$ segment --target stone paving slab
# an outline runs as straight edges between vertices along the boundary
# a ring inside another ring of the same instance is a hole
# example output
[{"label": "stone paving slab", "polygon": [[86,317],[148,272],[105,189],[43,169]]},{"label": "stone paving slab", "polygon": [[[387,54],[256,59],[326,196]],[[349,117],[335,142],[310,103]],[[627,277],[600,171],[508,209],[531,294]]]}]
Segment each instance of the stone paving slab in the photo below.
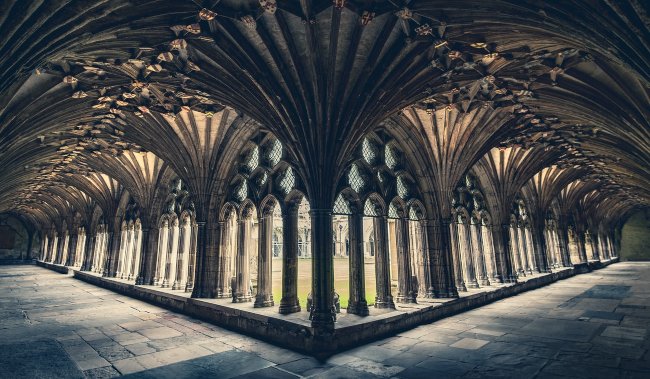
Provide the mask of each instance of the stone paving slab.
[{"label": "stone paving slab", "polygon": [[650,378],[650,263],[630,263],[622,262],[591,273],[580,275],[449,317],[320,360],[207,323],[107,291],[63,275],[32,266],[0,267],[0,377],[108,378],[121,376],[135,378],[331,378]]}]

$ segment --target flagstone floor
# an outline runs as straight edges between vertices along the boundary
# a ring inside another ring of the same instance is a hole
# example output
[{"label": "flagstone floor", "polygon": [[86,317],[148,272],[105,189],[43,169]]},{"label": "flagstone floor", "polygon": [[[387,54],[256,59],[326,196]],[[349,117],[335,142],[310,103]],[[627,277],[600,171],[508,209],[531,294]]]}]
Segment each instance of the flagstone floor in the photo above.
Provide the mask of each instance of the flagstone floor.
[{"label": "flagstone floor", "polygon": [[301,377],[324,378],[564,378],[650,378],[650,263],[622,262],[588,274],[583,274],[429,324],[335,355],[324,361],[285,349],[82,282],[71,277],[32,265],[0,266],[0,378],[109,378],[123,375],[127,378],[292,378]]}]

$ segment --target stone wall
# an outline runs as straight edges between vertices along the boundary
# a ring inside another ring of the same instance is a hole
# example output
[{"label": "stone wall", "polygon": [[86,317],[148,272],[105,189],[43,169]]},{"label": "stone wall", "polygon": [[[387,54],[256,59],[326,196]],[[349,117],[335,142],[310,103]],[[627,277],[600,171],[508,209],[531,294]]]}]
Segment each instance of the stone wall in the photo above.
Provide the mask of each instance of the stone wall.
[{"label": "stone wall", "polygon": [[28,255],[29,237],[30,235],[21,222],[14,218],[10,217],[5,219],[0,220],[0,263],[13,262],[37,258],[40,240],[34,235],[31,251]]},{"label": "stone wall", "polygon": [[627,220],[622,229],[621,245],[620,260],[650,260],[650,212],[646,211],[639,211]]}]

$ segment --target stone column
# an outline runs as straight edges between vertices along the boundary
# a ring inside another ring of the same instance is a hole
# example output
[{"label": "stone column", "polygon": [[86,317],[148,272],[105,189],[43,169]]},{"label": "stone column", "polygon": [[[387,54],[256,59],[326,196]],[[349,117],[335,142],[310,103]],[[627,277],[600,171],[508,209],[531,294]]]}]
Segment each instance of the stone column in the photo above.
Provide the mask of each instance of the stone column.
[{"label": "stone column", "polygon": [[172,273],[174,281],[172,286],[172,290],[177,290],[185,288],[185,283],[183,283],[183,271],[187,269],[186,264],[185,258],[186,250],[186,244],[188,241],[186,234],[186,229],[182,224],[179,228],[179,235],[177,251],[176,266],[174,272]]},{"label": "stone column", "polygon": [[112,268],[114,261],[117,257],[120,246],[120,233],[108,232],[107,234],[106,241],[105,258],[102,266],[103,268],[103,277],[115,277],[115,272]]},{"label": "stone column", "polygon": [[65,266],[73,266],[74,259],[76,254],[77,236],[76,234],[72,234],[74,235],[69,235],[68,240],[68,246],[65,253],[63,258],[62,263]]},{"label": "stone column", "polygon": [[236,288],[234,291],[233,302],[248,302],[252,301],[252,297],[250,289],[251,278],[250,271],[250,255],[251,229],[252,207],[248,207],[242,212],[242,216],[238,222],[237,260],[236,265]]},{"label": "stone column", "polygon": [[528,260],[529,262],[530,272],[531,276],[534,272],[539,272],[535,251],[535,243],[533,239],[532,233],[530,228],[525,227],[521,230],[523,230],[523,234],[525,238],[525,242]]},{"label": "stone column", "polygon": [[396,300],[399,303],[416,303],[416,294],[413,285],[409,246],[409,227],[406,215],[400,215],[401,217],[396,220],[396,242],[397,252],[398,274],[398,292]]},{"label": "stone column", "polygon": [[429,238],[429,231],[428,220],[420,220],[418,226],[419,237],[421,241],[420,247],[421,263],[421,271],[423,279],[420,288],[422,289],[421,292],[425,298],[436,298],[436,292],[433,283],[437,281],[433,278],[434,272],[430,251]]},{"label": "stone column", "polygon": [[487,225],[480,225],[483,247],[483,257],[486,267],[486,274],[489,280],[493,283],[501,283],[502,281],[497,269],[496,258],[496,254],[492,231],[491,226]]},{"label": "stone column", "polygon": [[502,276],[505,283],[516,283],[518,278],[517,270],[514,263],[515,259],[511,241],[512,233],[512,229],[510,224],[502,224],[500,236],[502,245],[501,248],[503,252],[502,261],[502,270],[503,268]]},{"label": "stone column", "polygon": [[86,235],[85,242],[84,255],[82,263],[81,271],[92,271],[92,258],[94,254],[93,249],[95,245],[95,236],[91,236],[89,232]]},{"label": "stone column", "polygon": [[471,233],[471,237],[473,248],[475,258],[477,278],[480,285],[485,286],[489,286],[490,284],[488,277],[486,265],[485,260],[485,254],[483,249],[483,245],[480,220],[474,220],[473,218],[471,225],[469,225]]},{"label": "stone column", "polygon": [[390,268],[389,253],[388,249],[389,245],[388,239],[387,220],[386,216],[373,217],[373,228],[375,244],[375,267],[376,287],[375,308],[389,308],[394,309],[395,307],[391,290]]},{"label": "stone column", "polygon": [[75,250],[77,246],[77,236],[78,235],[74,234],[68,236],[68,245],[67,249],[65,249],[61,263],[65,266],[72,266],[72,262],[74,262]]},{"label": "stone column", "polygon": [[528,247],[526,240],[525,229],[523,226],[517,226],[517,238],[520,255],[520,257],[522,264],[522,268],[526,274],[530,275],[532,272],[531,264],[529,260],[529,256]]},{"label": "stone column", "polygon": [[122,279],[124,275],[125,269],[126,256],[128,253],[128,227],[125,226],[119,233],[120,246],[116,250],[116,254],[115,258],[116,262],[116,266],[115,277]]},{"label": "stone column", "polygon": [[134,262],[134,269],[133,276],[135,280],[135,285],[142,285],[146,283],[145,279],[146,275],[148,261],[151,260],[151,255],[149,251],[151,244],[149,240],[150,237],[148,228],[143,228],[138,231],[139,235],[140,242],[136,248],[136,256]]},{"label": "stone column", "polygon": [[162,228],[159,229],[158,247],[156,255],[156,261],[154,274],[152,279],[151,284],[156,286],[160,285],[163,278],[164,272],[165,262],[166,264],[167,251],[169,247],[168,238],[169,240],[169,229],[166,220]]},{"label": "stone column", "polygon": [[364,316],[369,315],[365,292],[364,252],[363,249],[363,212],[352,214],[348,217],[349,239],[350,250],[349,255],[349,290],[350,296],[347,309],[347,313]]},{"label": "stone column", "polygon": [[[214,253],[213,236],[208,236],[207,226],[205,221],[197,221],[196,238],[196,253],[194,275],[194,286],[191,295],[192,298],[207,297],[211,296],[214,289],[214,268],[210,266],[214,265]],[[214,232],[214,225],[212,223],[210,227],[211,232]],[[219,241],[214,242],[219,243]]]},{"label": "stone column", "polygon": [[563,229],[558,228],[557,232],[558,246],[559,251],[561,256],[564,267],[569,267],[573,264],[571,262],[567,244],[567,231]]},{"label": "stone column", "polygon": [[220,221],[219,226],[221,237],[219,247],[218,270],[217,283],[214,295],[217,298],[229,298],[232,296],[231,283],[232,273],[231,275],[229,260],[231,259],[232,243],[231,232],[232,234],[231,221],[232,214],[230,214],[225,221]]},{"label": "stone column", "polygon": [[[169,241],[165,265],[164,279],[161,285],[162,288],[170,288],[174,279],[176,271],[175,272],[177,260],[179,232],[180,230],[177,225],[172,224],[170,227],[170,232],[168,240]],[[176,220],[174,223],[178,222]]]},{"label": "stone column", "polygon": [[192,231],[191,222],[188,222],[188,227],[184,228],[183,242],[184,243],[180,245],[182,249],[182,259],[178,259],[182,269],[178,270],[179,278],[177,279],[181,284],[179,288],[177,288],[187,292],[189,276],[189,261],[190,251],[192,243],[191,242],[193,235]]},{"label": "stone column", "polygon": [[517,232],[517,227],[510,225],[510,237],[509,242],[510,240],[511,255],[513,263],[513,270],[517,273],[518,277],[521,276],[525,277],[525,272],[521,260],[521,256],[519,250],[520,250]]},{"label": "stone column", "polygon": [[467,282],[466,281],[467,288],[480,288],[476,276],[476,263],[475,258],[476,254],[472,242],[469,220],[463,217],[463,224],[458,224],[459,232],[459,247],[461,251],[461,255],[464,259],[464,263]]},{"label": "stone column", "polygon": [[455,222],[451,222],[450,225],[451,240],[450,243],[453,256],[455,279],[455,286],[457,291],[461,291],[466,292],[467,288],[465,284],[464,277],[463,262],[461,256],[460,236],[459,231],[460,225]]},{"label": "stone column", "polygon": [[60,243],[59,238],[57,234],[54,234],[52,241],[53,241],[50,247],[50,249],[47,262],[48,261],[49,263],[53,263],[57,253],[59,244]]},{"label": "stone column", "polygon": [[[56,242],[57,242],[56,247],[56,248],[53,252],[53,257],[52,255],[51,263],[55,264],[59,264],[63,249],[65,240],[64,241],[65,237],[62,233],[62,235],[58,236]],[[606,238],[605,241],[608,245],[608,242]]]},{"label": "stone column", "polygon": [[[288,202],[282,209],[283,229],[283,244],[282,297],[279,308],[279,313],[283,314],[299,312],[301,309],[297,294],[298,274],[298,205],[292,202]],[[312,218],[312,226],[314,222]]]},{"label": "stone column", "polygon": [[[310,211],[312,231],[312,308],[310,311],[310,317],[313,327],[329,331],[333,330],[336,319],[336,311],[334,305],[334,287],[332,243],[333,239],[332,224],[332,209],[318,209],[312,208]],[[297,243],[297,234],[296,238],[291,240],[291,244]]]},{"label": "stone column", "polygon": [[[189,254],[188,267],[187,281],[186,285],[185,292],[192,292],[194,287],[195,278],[196,262],[197,245],[198,231],[198,225],[194,224],[191,228],[191,234]],[[221,233],[220,223],[219,226],[219,233]]]},{"label": "stone column", "polygon": [[269,307],[274,306],[274,301],[272,291],[272,259],[273,255],[272,248],[273,222],[273,207],[269,207],[263,210],[258,228],[258,269],[257,292],[254,307]]}]

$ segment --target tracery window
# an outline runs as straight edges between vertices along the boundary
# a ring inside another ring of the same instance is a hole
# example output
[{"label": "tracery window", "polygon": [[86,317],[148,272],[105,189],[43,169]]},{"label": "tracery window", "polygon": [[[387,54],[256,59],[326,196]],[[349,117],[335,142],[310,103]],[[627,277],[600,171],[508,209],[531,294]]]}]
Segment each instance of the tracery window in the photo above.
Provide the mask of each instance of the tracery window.
[{"label": "tracery window", "polygon": [[376,158],[377,154],[374,147],[368,138],[364,138],[362,145],[362,153],[364,157],[364,158],[369,165],[372,165]]},{"label": "tracery window", "polygon": [[333,213],[336,214],[344,214],[348,215],[352,214],[352,212],[348,203],[340,193],[336,200],[333,209]]},{"label": "tracery window", "polygon": [[366,201],[364,205],[364,215],[374,217],[380,215],[378,215],[373,203],[372,203],[370,199],[366,199]]},{"label": "tracery window", "polygon": [[248,191],[246,183],[246,180],[242,180],[242,181],[235,191],[235,198],[240,202],[241,202],[246,199],[247,195],[248,195]]},{"label": "tracery window", "polygon": [[397,207],[391,202],[389,206],[388,213],[388,217],[391,218],[399,218],[399,216],[397,212]]},{"label": "tracery window", "polygon": [[386,145],[385,150],[385,162],[388,167],[392,170],[397,166],[397,157],[390,145]]},{"label": "tracery window", "polygon": [[293,188],[295,184],[295,176],[291,167],[288,167],[286,170],[284,175],[280,182],[280,186],[285,193],[286,194],[288,194]]},{"label": "tracery window", "polygon": [[404,179],[400,176],[399,176],[396,183],[397,187],[397,192],[399,196],[403,199],[406,199],[409,194],[409,190],[408,185],[404,184]]},{"label": "tracery window", "polygon": [[282,143],[277,139],[276,138],[270,149],[268,154],[268,158],[269,164],[271,168],[275,167],[279,162],[281,158],[282,154]]},{"label": "tracery window", "polygon": [[259,147],[255,146],[249,155],[245,164],[245,165],[249,172],[251,172],[257,168],[259,164]]},{"label": "tracery window", "polygon": [[363,189],[365,182],[361,176],[361,174],[356,164],[353,164],[349,172],[348,177],[348,181],[350,185],[350,186],[355,192],[360,193],[361,189]]}]

